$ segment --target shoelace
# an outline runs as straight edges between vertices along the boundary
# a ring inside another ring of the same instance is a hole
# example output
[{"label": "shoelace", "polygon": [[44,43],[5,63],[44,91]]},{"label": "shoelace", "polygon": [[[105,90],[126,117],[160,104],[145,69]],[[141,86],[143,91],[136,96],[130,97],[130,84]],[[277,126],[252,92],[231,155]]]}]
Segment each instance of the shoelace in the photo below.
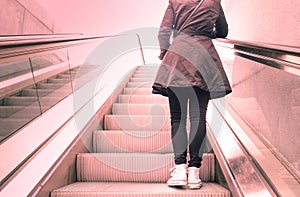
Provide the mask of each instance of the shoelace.
[{"label": "shoelace", "polygon": [[173,167],[169,169],[169,170],[171,174],[169,175],[173,177],[176,173],[176,166]]},{"label": "shoelace", "polygon": [[170,174],[171,172],[170,176],[174,176],[174,175],[176,171],[176,167],[175,166],[169,169]]}]

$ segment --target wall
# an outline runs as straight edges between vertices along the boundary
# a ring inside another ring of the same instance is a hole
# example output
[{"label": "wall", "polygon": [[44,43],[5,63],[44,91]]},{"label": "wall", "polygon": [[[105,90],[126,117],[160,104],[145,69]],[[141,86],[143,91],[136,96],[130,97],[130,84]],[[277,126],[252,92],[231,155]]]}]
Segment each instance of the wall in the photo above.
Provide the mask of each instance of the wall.
[{"label": "wall", "polygon": [[296,46],[300,46],[300,39],[299,35],[300,27],[300,0],[227,0],[222,0],[222,4],[229,24],[230,32],[228,38],[234,39],[269,43]]},{"label": "wall", "polygon": [[33,0],[0,0],[0,35],[10,35],[33,34],[50,34],[56,31],[55,26],[54,20],[48,15],[46,11]]},{"label": "wall", "polygon": [[[232,77],[229,78],[232,82],[233,92],[230,97],[231,103],[237,111],[251,126],[258,136],[263,136],[262,138],[274,147],[272,151],[276,153],[278,158],[282,157],[292,165],[296,170],[300,171],[300,151],[298,151],[299,138],[297,137],[300,129],[299,118],[300,109],[299,106],[300,79],[298,75],[291,73],[256,62],[240,56],[234,56],[230,65],[232,68]],[[229,25],[230,32],[228,38],[232,39],[292,46],[300,47],[300,39],[299,35],[300,27],[300,0],[221,0]],[[230,58],[225,53],[224,58]]]}]

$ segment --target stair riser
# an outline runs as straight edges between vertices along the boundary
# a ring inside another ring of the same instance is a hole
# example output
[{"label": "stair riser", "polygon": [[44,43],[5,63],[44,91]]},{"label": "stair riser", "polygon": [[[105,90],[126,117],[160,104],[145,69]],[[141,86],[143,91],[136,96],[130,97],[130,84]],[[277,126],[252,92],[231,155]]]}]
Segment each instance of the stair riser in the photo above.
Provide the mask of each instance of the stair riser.
[{"label": "stair riser", "polygon": [[137,87],[139,88],[126,88],[123,90],[123,94],[132,95],[152,95],[152,89],[150,88],[141,88]]},{"label": "stair riser", "polygon": [[51,78],[53,79],[49,79],[48,78],[47,83],[58,84],[63,84],[70,83],[70,80],[68,79],[63,79]]},{"label": "stair riser", "polygon": [[148,153],[152,152],[157,153],[172,153],[173,151],[171,136],[170,132],[135,132],[113,131],[98,131],[94,132],[93,141],[94,148],[94,152],[103,153],[111,153],[115,152],[119,153],[126,152],[141,152]]},{"label": "stair riser", "polygon": [[[39,103],[37,99],[38,98],[32,97],[8,97],[5,102],[6,106],[26,106],[39,107]],[[42,97],[44,98],[40,98],[40,102],[42,106],[50,106],[54,104],[55,104],[60,101],[63,97]]]},{"label": "stair riser", "polygon": [[122,183],[104,182],[98,183],[93,182],[91,183],[75,183],[60,189],[56,190],[51,193],[51,197],[230,197],[230,192],[216,183],[204,183],[201,190],[195,190],[185,189],[181,188],[169,187],[164,183],[157,184],[145,183]]},{"label": "stair riser", "polygon": [[169,114],[169,106],[166,104],[147,104],[149,105],[141,104],[113,104],[112,111],[113,114],[116,115],[148,115],[152,116],[157,115],[161,115],[168,116]]},{"label": "stair riser", "polygon": [[37,88],[40,89],[52,89],[56,90],[58,89],[63,90],[67,90],[71,89],[72,85],[71,87],[71,84],[63,85],[65,84],[55,84],[41,83],[42,84],[37,84]]},{"label": "stair riser", "polygon": [[125,155],[122,153],[121,154],[105,155],[96,155],[98,154],[90,155],[78,155],[77,157],[78,175],[77,179],[80,181],[99,182],[97,181],[128,182],[153,182],[157,183],[166,182],[169,176],[169,169],[174,165],[173,160],[173,154],[154,156],[149,155],[141,156]]},{"label": "stair riser", "polygon": [[154,82],[154,79],[152,78],[132,78],[131,77],[130,82]]},{"label": "stair riser", "polygon": [[106,116],[105,117],[105,129],[108,130],[115,130],[134,131],[169,131],[170,129],[170,118],[167,116],[120,116],[108,115]]},{"label": "stair riser", "polygon": [[122,103],[130,103],[147,104],[156,104],[154,103],[163,104],[168,104],[168,98],[158,95],[142,95],[144,96],[136,95],[119,95],[119,102]]},{"label": "stair riser", "polygon": [[[105,153],[93,154],[81,154],[77,155],[77,177],[78,181],[89,182],[107,181],[110,182],[137,182],[160,183],[166,183],[170,176],[169,169],[174,166],[174,158],[173,154],[153,154],[115,153],[113,154]],[[210,154],[204,154],[203,157],[202,166],[200,169],[200,179],[205,182],[214,181],[215,168],[214,159],[214,155]]]},{"label": "stair riser", "polygon": [[153,83],[151,82],[128,82],[126,86],[128,88],[152,88]]},{"label": "stair riser", "polygon": [[9,107],[4,107],[0,108],[0,118],[26,118],[30,116],[35,114],[36,115],[40,114],[40,109],[37,107],[28,107],[24,108],[18,107],[11,106],[13,107],[7,106]]},{"label": "stair riser", "polygon": [[[39,89],[38,91],[38,95],[41,96],[53,96],[51,97],[55,96],[64,95],[68,95],[73,91],[69,90],[64,91],[58,90],[45,90]],[[26,89],[28,90],[23,90],[22,92],[22,96],[35,96],[37,95],[37,91],[34,89]]]}]

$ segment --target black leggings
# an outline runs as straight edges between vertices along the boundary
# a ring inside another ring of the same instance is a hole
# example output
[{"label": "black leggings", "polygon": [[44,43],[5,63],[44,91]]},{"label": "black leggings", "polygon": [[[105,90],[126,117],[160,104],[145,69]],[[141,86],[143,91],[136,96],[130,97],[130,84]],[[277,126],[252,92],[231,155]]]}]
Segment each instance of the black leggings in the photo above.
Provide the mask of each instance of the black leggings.
[{"label": "black leggings", "polygon": [[[200,148],[203,142],[206,135],[206,113],[209,100],[209,92],[204,91],[197,87],[168,87],[168,94],[170,110],[171,120],[171,127],[172,141],[174,152],[175,160],[175,164],[185,164],[187,161],[187,147],[189,147],[190,159],[189,163],[189,167],[200,167],[202,159],[199,154]],[[189,138],[188,138],[186,126],[187,118],[187,107],[189,103],[189,113],[190,127]]]}]

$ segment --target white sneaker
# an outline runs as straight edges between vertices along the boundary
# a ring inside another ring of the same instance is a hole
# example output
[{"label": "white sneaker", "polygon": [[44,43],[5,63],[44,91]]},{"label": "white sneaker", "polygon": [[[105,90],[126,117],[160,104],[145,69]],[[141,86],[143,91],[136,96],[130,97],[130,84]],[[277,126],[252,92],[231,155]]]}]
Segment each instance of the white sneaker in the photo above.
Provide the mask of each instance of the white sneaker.
[{"label": "white sneaker", "polygon": [[188,188],[191,189],[198,189],[202,186],[202,182],[199,177],[199,168],[195,167],[189,167],[188,170]]},{"label": "white sneaker", "polygon": [[175,167],[170,169],[171,173],[171,177],[167,182],[168,186],[186,186],[187,182],[187,175],[186,164],[182,164],[178,165],[175,165]]}]

